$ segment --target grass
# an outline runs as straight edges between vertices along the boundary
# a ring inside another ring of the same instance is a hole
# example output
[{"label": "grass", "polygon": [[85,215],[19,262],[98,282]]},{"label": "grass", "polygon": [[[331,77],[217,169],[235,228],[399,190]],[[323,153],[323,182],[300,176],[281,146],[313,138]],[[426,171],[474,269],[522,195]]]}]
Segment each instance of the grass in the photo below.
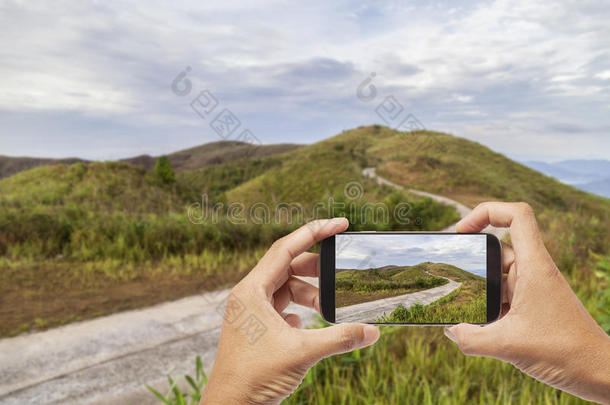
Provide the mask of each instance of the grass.
[{"label": "grass", "polygon": [[469,357],[462,355],[454,344],[444,337],[441,328],[432,327],[405,328],[401,327],[381,327],[381,338],[374,346],[323,360],[310,370],[299,388],[284,404],[395,404],[399,403],[442,404],[468,403],[473,404],[562,404],[587,403],[567,394],[559,392],[524,375],[510,365],[491,359]]},{"label": "grass", "polygon": [[446,296],[428,305],[422,305],[417,303],[407,309],[401,304],[387,316],[385,315],[376,320],[377,323],[458,323],[464,322],[473,323],[486,323],[486,296],[484,293],[479,295],[473,295],[465,299],[466,292],[460,288]]},{"label": "grass", "polygon": [[336,273],[336,307],[340,307],[357,304],[414,292],[442,285],[447,283],[446,279],[429,275],[423,266],[385,266],[381,268],[362,270],[343,270]]},{"label": "grass", "polygon": [[486,311],[486,279],[477,275],[453,266],[441,263],[433,263],[427,262],[419,265],[431,274],[437,276],[447,277],[462,284],[458,289],[430,304],[424,305],[417,303],[409,308],[406,308],[401,304],[389,314],[385,314],[378,319],[377,323],[458,323],[462,322],[475,323],[485,323],[487,318]]},{"label": "grass", "polygon": [[[218,210],[216,217],[190,218],[189,206],[201,199],[201,193],[207,193],[211,204],[227,202],[226,193],[242,184],[284,166],[275,155],[262,159],[239,160],[189,172],[178,172],[175,183],[166,185],[144,169],[120,162],[86,163],[40,167],[0,180],[0,336],[11,336],[27,331],[44,329],[70,322],[149,305],[206,291],[227,287],[237,282],[254,265],[271,243],[310,218],[302,217],[287,218],[279,211],[269,211],[275,217],[265,223],[257,223],[245,214],[237,220],[228,216],[226,204]],[[369,229],[374,220],[376,229],[395,229],[416,230],[431,226],[437,229],[447,225],[455,219],[455,210],[432,201],[372,184],[368,195],[380,199],[392,212],[401,202],[410,201],[410,222],[398,222],[393,217],[373,218],[374,212],[365,209],[369,200],[364,198],[346,201],[342,191],[334,200],[346,202],[339,209],[323,204],[315,214],[320,218],[343,214],[351,220],[351,230]],[[426,223],[415,221],[418,217],[431,219]]]},{"label": "grass", "polygon": [[201,358],[197,355],[195,363],[195,378],[188,375],[184,376],[185,381],[189,384],[189,391],[184,393],[179,388],[176,381],[170,376],[168,376],[169,388],[167,393],[163,395],[153,388],[147,385],[147,389],[161,402],[166,405],[196,405],[200,403],[202,389],[208,380],[204,370]]},{"label": "grass", "polygon": [[[440,404],[466,403],[471,404],[538,404],[553,405],[584,404],[588,402],[545,385],[525,375],[510,365],[494,359],[464,356],[455,345],[444,336],[441,329],[436,327],[405,328],[401,327],[382,327],[379,341],[373,346],[322,360],[308,372],[298,389],[282,403],[286,405],[317,404],[395,404],[399,403]],[[171,379],[170,390],[159,401],[165,404],[194,404],[198,402],[180,402],[180,398],[192,397],[199,398],[191,389],[185,392],[177,390],[175,382]],[[203,388],[204,378],[199,374],[197,387]],[[321,319],[319,327],[327,326]]]},{"label": "grass", "polygon": [[[547,247],[559,268],[587,309],[606,331],[610,333],[610,235],[610,200],[582,192],[523,166],[474,142],[429,131],[398,133],[383,127],[362,127],[341,134],[322,143],[304,147],[294,152],[292,165],[301,166],[296,172],[299,178],[310,175],[317,164],[315,157],[342,151],[354,154],[354,167],[377,166],[379,174],[399,184],[445,195],[471,206],[486,200],[527,201],[533,206]],[[454,344],[444,337],[440,327],[402,328],[383,326],[380,341],[373,347],[323,360],[310,370],[299,388],[284,404],[383,404],[406,403],[437,404],[472,403],[477,404],[578,404],[586,402],[537,382],[509,365],[496,360],[463,356]],[[252,198],[261,194],[271,195],[272,187],[289,181],[290,173],[267,173],[242,184],[227,194],[237,199]],[[327,182],[333,173],[331,165],[321,163],[320,184],[311,184],[316,196],[335,183]],[[443,147],[428,146],[422,140],[436,136]],[[334,156],[342,163],[340,176],[347,176],[351,161],[346,165],[340,156]],[[304,179],[298,184],[309,185],[309,179]],[[276,196],[285,192],[276,189]],[[465,292],[463,288],[455,299]]]},{"label": "grass", "polygon": [[[429,130],[403,133],[375,125],[347,131],[327,140],[272,156],[257,157],[261,163],[229,163],[222,153],[208,163],[216,168],[202,173],[179,173],[176,185],[162,186],[146,171],[125,163],[99,163],[51,166],[32,169],[0,180],[0,299],[2,336],[142,306],[237,282],[274,238],[292,229],[284,223],[238,226],[229,222],[195,225],[186,218],[186,207],[200,199],[199,191],[207,190],[217,201],[255,203],[299,202],[309,213],[319,201],[324,204],[319,216],[342,213],[336,202],[346,202],[361,206],[367,201],[395,204],[403,199],[413,204],[406,223],[393,222],[371,223],[371,213],[348,212],[354,230],[437,230],[455,221],[456,213],[452,209],[378,185],[360,174],[364,167],[377,167],[379,174],[399,184],[445,195],[471,206],[486,200],[527,201],[534,207],[548,250],[587,309],[609,333],[610,201],[577,190],[523,166],[476,143]],[[566,404],[583,402],[534,381],[510,366],[494,360],[464,357],[437,327],[395,328],[383,328],[381,341],[372,348],[324,360],[312,369],[287,404],[450,403]],[[352,180],[362,185],[362,197],[353,201],[345,196],[345,185]]]}]

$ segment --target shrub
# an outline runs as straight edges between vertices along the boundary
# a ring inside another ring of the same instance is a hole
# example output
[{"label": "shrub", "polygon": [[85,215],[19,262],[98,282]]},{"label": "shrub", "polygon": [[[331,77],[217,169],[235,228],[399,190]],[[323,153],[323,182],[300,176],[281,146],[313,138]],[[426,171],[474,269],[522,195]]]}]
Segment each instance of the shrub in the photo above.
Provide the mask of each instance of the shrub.
[{"label": "shrub", "polygon": [[155,174],[160,180],[163,184],[171,184],[176,181],[176,177],[173,169],[169,160],[166,156],[163,156],[158,158],[155,164],[154,171]]}]

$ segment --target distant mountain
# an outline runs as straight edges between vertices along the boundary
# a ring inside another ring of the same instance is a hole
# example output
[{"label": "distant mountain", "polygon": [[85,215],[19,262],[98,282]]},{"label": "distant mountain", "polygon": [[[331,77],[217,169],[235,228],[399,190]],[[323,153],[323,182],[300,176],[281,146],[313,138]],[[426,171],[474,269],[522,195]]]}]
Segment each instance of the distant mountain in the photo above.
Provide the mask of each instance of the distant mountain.
[{"label": "distant mountain", "polygon": [[65,164],[70,164],[78,162],[86,162],[85,160],[77,158],[54,159],[46,158],[16,157],[12,157],[0,155],[0,178],[11,176],[19,172],[27,170],[35,167],[52,165],[64,163]]},{"label": "distant mountain", "polygon": [[610,161],[598,159],[598,160],[582,160],[566,160],[554,163],[555,166],[560,167],[564,169],[572,172],[587,175],[601,175],[604,177],[610,177]]},{"label": "distant mountain", "polygon": [[426,277],[432,274],[448,277],[461,281],[466,280],[477,280],[484,279],[486,274],[484,269],[482,275],[467,271],[455,266],[445,263],[423,262],[418,264],[409,266],[388,265],[376,268],[360,269],[336,269],[337,279],[357,279],[361,281],[367,281],[376,280],[380,278],[388,280],[399,281],[411,281],[418,277]]},{"label": "distant mountain", "polygon": [[[249,143],[233,141],[218,141],[175,152],[167,155],[173,167],[176,171],[182,171],[199,169],[223,163],[227,163],[242,159],[246,159],[259,158],[290,151],[301,147],[301,145],[291,144],[253,145]],[[151,170],[154,166],[156,158],[148,155],[142,155],[133,158],[123,159],[123,161]]]},{"label": "distant mountain", "polygon": [[584,160],[567,160],[551,163],[536,161],[528,161],[522,162],[527,166],[565,183],[585,191],[605,197],[610,199],[610,161],[606,160]]},{"label": "distant mountain", "polygon": [[585,191],[605,197],[610,199],[610,177],[602,180],[592,182],[580,185],[577,185],[577,187]]},{"label": "distant mountain", "polygon": [[[239,160],[265,157],[297,149],[302,145],[293,144],[253,145],[245,142],[225,141],[219,141],[206,144],[168,154],[172,167],[178,172],[199,169],[223,163],[228,163]],[[68,164],[79,162],[88,162],[87,160],[76,158],[59,159],[0,156],[0,178],[8,177],[20,172],[34,167],[51,165],[63,163]],[[150,170],[154,167],[157,157],[146,155],[140,155],[135,157],[119,160]]]}]

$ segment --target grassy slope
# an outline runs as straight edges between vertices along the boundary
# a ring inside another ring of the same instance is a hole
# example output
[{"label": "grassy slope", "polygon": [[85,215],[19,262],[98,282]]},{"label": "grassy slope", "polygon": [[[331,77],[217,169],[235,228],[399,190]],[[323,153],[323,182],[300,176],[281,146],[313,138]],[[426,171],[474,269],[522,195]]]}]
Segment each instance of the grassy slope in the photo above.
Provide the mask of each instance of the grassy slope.
[{"label": "grassy slope", "polygon": [[[379,157],[370,153],[371,148],[388,139],[396,137],[396,131],[382,127],[375,129],[365,127],[350,131],[346,131],[332,138],[277,156],[282,159],[282,166],[268,171],[225,193],[229,202],[239,202],[249,206],[262,203],[270,207],[275,207],[279,204],[297,202],[302,205],[305,213],[312,214],[314,207],[321,202],[328,208],[324,212],[329,216],[345,215],[359,222],[366,223],[366,226],[352,226],[350,230],[374,229],[379,230],[435,230],[442,229],[442,224],[452,223],[458,219],[454,210],[441,210],[429,201],[405,192],[397,192],[390,187],[377,185],[375,181],[362,175],[362,168],[377,164]],[[354,218],[348,211],[340,208],[339,204],[356,205],[356,212],[362,211],[359,204],[368,201],[376,202],[383,201],[388,207],[391,218],[396,202],[407,201],[411,204],[409,216],[411,223],[401,226],[394,224],[381,224],[368,218]],[[349,193],[350,183],[353,190],[362,191],[361,198],[352,199]]]},{"label": "grassy slope", "polygon": [[[546,245],[557,264],[590,312],[608,327],[609,323],[607,308],[609,286],[608,282],[610,238],[610,201],[582,192],[523,166],[474,142],[428,131],[420,131],[386,138],[368,151],[379,157],[377,173],[397,183],[449,196],[471,206],[486,200],[527,201],[534,207]],[[390,328],[383,328],[381,340],[372,348],[324,360],[309,373],[300,389],[286,403],[351,403],[356,404],[379,403],[417,403],[434,404],[471,403],[564,404],[585,402],[550,388],[524,375],[512,367],[496,360],[463,356],[454,345],[445,338],[439,328]],[[376,130],[369,127],[358,131]],[[599,275],[593,274],[597,267]]]},{"label": "grassy slope", "polygon": [[0,179],[2,178],[11,176],[25,170],[40,166],[45,166],[59,164],[70,164],[78,162],[83,162],[83,160],[77,158],[55,159],[40,158],[20,157],[13,157],[0,155]]},{"label": "grassy slope", "polygon": [[448,295],[426,306],[416,305],[408,309],[400,306],[386,316],[382,317],[378,322],[385,323],[453,323],[460,322],[483,323],[486,319],[486,278],[477,275],[448,264],[427,262],[418,265],[423,269],[433,275],[449,278],[462,283],[460,287]]},{"label": "grassy slope", "polygon": [[[286,232],[288,228],[280,226],[270,227],[239,226],[223,221],[217,224],[193,225],[186,217],[186,207],[191,201],[182,196],[191,189],[181,183],[169,186],[160,184],[152,174],[126,163],[73,164],[35,168],[0,181],[0,335],[14,334],[33,328],[42,328],[76,320],[155,303],[229,285],[237,281],[260,257],[269,243]],[[237,169],[228,174],[236,179],[209,176],[209,184],[214,187],[227,181],[237,182],[245,175]]]},{"label": "grassy slope", "polygon": [[[291,144],[281,144],[253,146],[247,143],[232,141],[220,141],[206,144],[168,154],[170,160],[174,169],[179,172],[199,169],[225,163],[229,163],[242,160],[258,159],[269,156],[290,151],[301,147],[301,145]],[[58,159],[4,156],[0,154],[0,179],[4,178],[35,167],[62,164],[70,164],[78,162],[87,162],[86,160],[75,158]],[[121,161],[150,170],[154,167],[156,157],[148,155],[141,155],[121,160]]]},{"label": "grassy slope", "polygon": [[[258,159],[298,149],[302,145],[290,144],[284,144],[262,145],[253,146],[247,143],[234,141],[218,141],[175,152],[167,155],[174,169],[179,172],[199,169],[225,163],[230,163],[242,160]],[[122,160],[124,161],[151,170],[154,166],[156,158],[146,155],[134,157]]]},{"label": "grassy slope", "polygon": [[[39,167],[0,181],[0,320],[0,335],[13,334],[33,328],[43,328],[70,321],[141,306],[229,285],[240,279],[274,240],[299,224],[276,223],[262,226],[250,222],[246,225],[233,224],[221,214],[217,223],[192,224],[187,215],[187,207],[201,200],[201,193],[207,193],[211,204],[227,201],[226,194],[243,183],[293,164],[292,151],[262,158],[239,159],[192,171],[178,172],[176,185],[162,185],[150,172],[123,162],[98,163]],[[418,197],[413,199],[414,211],[430,218],[427,224],[386,224],[387,229],[416,229],[423,226],[442,227],[455,220],[455,211]],[[409,197],[371,183],[367,195],[390,199],[390,205]],[[352,218],[356,225],[359,218]]]},{"label": "grassy slope", "polygon": [[[341,195],[346,179],[362,180],[366,197],[374,198],[389,191],[375,190],[358,173],[363,166],[377,166],[380,174],[396,182],[449,196],[470,205],[486,199],[528,201],[536,211],[547,247],[587,308],[600,320],[607,312],[607,295],[597,293],[608,286],[608,265],[610,201],[581,192],[516,163],[475,143],[445,135],[428,132],[403,134],[381,127],[362,127],[317,144],[295,150],[282,159],[281,170],[258,174],[225,193],[228,200],[256,201],[256,194],[268,201],[295,195],[309,203],[329,192]],[[131,308],[172,297],[155,292],[145,291],[145,287],[166,283],[165,293],[177,290],[183,294],[211,286],[201,269],[221,270],[216,274],[224,274],[237,268],[244,272],[264,249],[231,258],[228,250],[220,257],[206,252],[164,257],[159,261],[125,262],[121,259],[88,262],[78,269],[78,277],[69,276],[76,267],[67,259],[14,258],[6,255],[16,244],[6,238],[5,226],[20,227],[9,214],[30,215],[30,209],[54,211],[70,212],[67,206],[52,204],[57,195],[45,182],[52,182],[55,174],[52,170],[47,172],[29,172],[21,178],[0,180],[0,199],[9,194],[17,196],[10,204],[1,199],[0,235],[5,251],[0,258],[1,287],[0,308],[7,311],[2,317],[12,323],[11,314],[27,311],[31,315],[41,314],[39,324],[64,322],[75,316],[89,317],[117,310]],[[463,357],[438,328],[392,328],[383,330],[381,341],[373,348],[324,360],[309,373],[302,386],[286,403],[521,403],[575,403],[574,398],[545,387],[497,360]],[[157,207],[165,219],[171,217],[174,196],[151,186],[150,191],[161,199],[145,199],[144,206]],[[72,313],[60,313],[61,319],[49,320],[45,311],[55,302],[62,304]],[[119,202],[109,201],[98,206],[132,206],[136,215],[140,215],[128,197],[124,201],[119,194],[129,192],[123,187],[115,197]],[[225,235],[229,240],[236,239],[232,228],[221,225],[213,235]],[[75,194],[72,206],[77,209],[84,203]],[[169,239],[176,230],[190,227],[167,227]],[[593,274],[596,262],[607,263],[599,266],[600,278]],[[19,205],[20,198],[33,201],[33,205]],[[47,233],[54,234],[56,225],[51,221]],[[433,136],[443,140],[442,144],[428,141]],[[104,181],[121,182],[111,176],[104,176]],[[111,285],[115,295],[102,293]],[[197,282],[182,276],[190,272]],[[89,198],[87,204],[96,207],[95,199]],[[94,190],[100,186],[95,181],[89,185]],[[32,325],[34,319],[27,319],[26,329]],[[55,290],[60,292],[55,296],[48,295]],[[93,211],[92,218],[100,211]]]},{"label": "grassy slope", "polygon": [[417,265],[413,266],[385,266],[377,269],[359,270],[342,270],[336,274],[336,306],[340,307],[415,292],[441,285],[447,283],[445,279],[428,275],[423,266]]}]

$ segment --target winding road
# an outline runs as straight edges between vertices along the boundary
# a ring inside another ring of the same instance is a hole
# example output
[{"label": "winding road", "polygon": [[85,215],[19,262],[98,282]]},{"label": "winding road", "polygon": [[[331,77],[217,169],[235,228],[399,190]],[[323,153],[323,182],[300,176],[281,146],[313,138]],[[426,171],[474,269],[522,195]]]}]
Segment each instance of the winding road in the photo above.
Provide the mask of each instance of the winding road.
[{"label": "winding road", "polygon": [[[54,329],[0,340],[0,404],[127,404],[158,403],[145,387],[145,383],[165,393],[167,387],[166,374],[179,377],[185,374],[194,374],[194,358],[199,354],[202,358],[205,370],[209,370],[215,355],[222,319],[222,307],[230,290],[223,290],[185,298],[143,309],[128,311],[68,325]],[[461,218],[471,211],[468,207],[445,197],[410,189],[409,192],[455,207]],[[286,309],[301,316],[305,325],[312,323],[315,318],[314,311],[292,304]],[[378,176],[374,168],[365,168],[362,174],[375,179],[379,183],[400,189],[404,188]],[[505,231],[490,228],[485,230],[501,238]],[[437,288],[450,288],[456,285],[451,283]],[[306,279],[313,284],[317,284],[317,279]],[[454,231],[454,225],[443,231]]]},{"label": "winding road", "polygon": [[446,284],[421,291],[401,295],[339,308],[336,309],[336,320],[339,322],[373,322],[384,314],[388,315],[401,304],[407,309],[417,303],[423,305],[427,305],[449,294],[461,286],[462,283],[450,279],[445,277],[439,276],[449,281]]}]

